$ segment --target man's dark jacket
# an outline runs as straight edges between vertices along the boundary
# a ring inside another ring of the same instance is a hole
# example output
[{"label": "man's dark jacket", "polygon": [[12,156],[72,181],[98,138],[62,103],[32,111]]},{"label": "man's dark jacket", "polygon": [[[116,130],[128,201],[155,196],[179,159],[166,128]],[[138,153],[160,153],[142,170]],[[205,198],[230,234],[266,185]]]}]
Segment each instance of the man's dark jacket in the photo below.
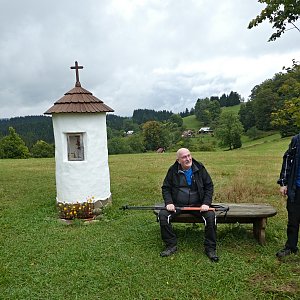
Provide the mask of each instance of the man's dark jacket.
[{"label": "man's dark jacket", "polygon": [[280,177],[277,183],[282,186],[287,186],[288,200],[288,201],[293,202],[294,202],[296,191],[296,179],[298,170],[300,150],[300,134],[297,134],[297,135],[293,137],[287,151],[284,153],[283,158],[282,166],[280,174]]},{"label": "man's dark jacket", "polygon": [[[186,182],[185,176],[181,168],[180,164],[176,161],[169,169],[163,183],[162,189],[162,193],[165,205],[172,204],[180,206],[185,205],[193,205],[197,203],[182,203],[181,203],[178,195],[182,186],[183,179]],[[200,205],[205,204],[209,206],[212,202],[213,191],[214,189],[212,179],[203,165],[203,164],[193,159],[192,168],[193,173],[192,178],[193,185],[195,185],[199,195],[198,199],[197,204]]]}]

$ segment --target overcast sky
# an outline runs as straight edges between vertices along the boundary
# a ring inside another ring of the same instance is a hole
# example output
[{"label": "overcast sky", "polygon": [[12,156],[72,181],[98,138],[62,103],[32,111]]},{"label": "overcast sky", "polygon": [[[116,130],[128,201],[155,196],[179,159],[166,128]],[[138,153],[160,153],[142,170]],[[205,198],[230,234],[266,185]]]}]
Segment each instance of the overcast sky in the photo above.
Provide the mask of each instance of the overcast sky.
[{"label": "overcast sky", "polygon": [[76,59],[85,68],[80,71],[80,81],[82,86],[115,110],[116,115],[131,117],[134,109],[143,108],[159,110],[171,110],[176,113],[195,106],[196,99],[226,94],[236,90],[246,101],[253,87],[281,71],[283,66],[292,66],[292,59],[300,60],[300,33],[295,30],[288,31],[279,39],[274,42],[267,42],[272,32],[271,26],[267,21],[251,30],[247,29],[248,23],[265,7],[256,0],[89,0],[82,1],[70,0],[53,1],[46,0],[0,0],[1,7],[0,20],[0,118],[42,114],[75,85],[75,71],[70,69]]}]

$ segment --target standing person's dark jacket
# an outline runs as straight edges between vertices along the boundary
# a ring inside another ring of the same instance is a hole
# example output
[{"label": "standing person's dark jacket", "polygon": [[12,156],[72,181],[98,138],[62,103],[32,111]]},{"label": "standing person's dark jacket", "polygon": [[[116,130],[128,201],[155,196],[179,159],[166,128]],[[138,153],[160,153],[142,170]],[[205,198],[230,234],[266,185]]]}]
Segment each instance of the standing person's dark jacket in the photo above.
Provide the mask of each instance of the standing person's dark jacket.
[{"label": "standing person's dark jacket", "polygon": [[288,201],[293,202],[294,202],[296,190],[296,180],[298,169],[299,162],[300,140],[300,133],[292,138],[291,142],[289,145],[288,150],[284,153],[283,158],[282,166],[280,174],[280,177],[277,182],[280,186],[287,186],[287,191]]},{"label": "standing person's dark jacket", "polygon": [[185,180],[185,175],[184,175],[180,165],[177,161],[170,167],[164,180],[162,188],[162,193],[165,205],[172,204],[180,206],[191,205],[200,205],[204,204],[210,206],[212,202],[213,191],[214,189],[212,180],[210,176],[204,166],[200,163],[193,159],[192,169],[193,173],[193,184],[196,185],[195,191],[197,190],[199,197],[197,197],[196,203],[191,196],[191,201],[188,201],[188,203],[183,203],[180,198],[180,194],[183,190],[182,180]]},{"label": "standing person's dark jacket", "polygon": [[300,133],[292,138],[291,142],[289,145],[288,150],[284,153],[282,166],[279,179],[277,182],[280,186],[280,193],[284,196],[288,195],[286,206],[288,214],[288,219],[286,232],[287,234],[287,240],[283,249],[279,250],[275,255],[280,259],[281,259],[292,254],[296,254],[299,250],[297,246],[298,242],[299,235],[300,213],[300,181],[299,183],[300,175],[299,171],[300,139]]}]

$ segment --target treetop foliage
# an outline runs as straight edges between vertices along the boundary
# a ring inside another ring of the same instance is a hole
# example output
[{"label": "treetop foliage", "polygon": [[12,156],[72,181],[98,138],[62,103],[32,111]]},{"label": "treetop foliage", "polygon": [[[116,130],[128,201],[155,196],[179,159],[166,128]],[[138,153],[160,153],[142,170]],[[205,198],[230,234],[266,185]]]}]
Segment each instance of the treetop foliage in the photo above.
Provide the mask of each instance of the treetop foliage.
[{"label": "treetop foliage", "polygon": [[277,129],[279,129],[282,136],[287,136],[295,134],[299,132],[300,126],[299,104],[300,86],[300,64],[294,60],[291,68],[284,68],[286,73],[281,72],[274,75],[273,78],[266,80],[252,89],[249,101],[241,105],[241,108],[239,113],[241,121],[246,131],[247,130],[254,126],[259,130],[267,131]]},{"label": "treetop foliage", "polygon": [[164,111],[157,111],[149,109],[136,109],[138,110],[134,110],[133,113],[132,120],[138,124],[142,124],[148,121],[158,121],[163,122],[161,121],[166,121],[173,115],[172,111],[162,110]]},{"label": "treetop foliage", "polygon": [[[286,31],[291,29],[295,29],[300,32],[299,26],[298,28],[295,23],[298,19],[300,14],[300,0],[258,0],[258,2],[266,4],[266,7],[262,10],[260,14],[258,15],[249,23],[248,28],[250,29],[256,26],[261,23],[265,20],[269,20],[269,22],[274,26],[272,26],[276,31],[271,36],[268,41],[274,41],[282,35]],[[287,28],[288,23],[292,25],[292,28]]]},{"label": "treetop foliage", "polygon": [[240,95],[236,92],[231,91],[229,95],[223,94],[220,98],[217,96],[211,96],[210,98],[198,99],[195,106],[195,115],[198,121],[199,120],[205,126],[211,126],[215,121],[216,123],[221,113],[221,107],[227,107],[234,106],[240,104],[242,100]]}]

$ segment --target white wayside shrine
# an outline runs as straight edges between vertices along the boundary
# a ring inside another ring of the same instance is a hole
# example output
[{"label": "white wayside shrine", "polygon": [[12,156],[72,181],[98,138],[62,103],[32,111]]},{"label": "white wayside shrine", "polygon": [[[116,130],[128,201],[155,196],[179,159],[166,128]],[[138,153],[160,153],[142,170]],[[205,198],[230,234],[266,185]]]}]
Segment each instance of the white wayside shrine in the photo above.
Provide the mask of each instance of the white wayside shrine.
[{"label": "white wayside shrine", "polygon": [[110,180],[108,161],[106,118],[106,112],[113,112],[113,110],[96,97],[90,92],[81,87],[78,70],[84,68],[75,61],[75,66],[70,68],[76,70],[76,82],[75,87],[68,92],[44,113],[52,115],[55,143],[56,180],[57,203],[83,203],[87,202],[100,203],[100,207],[111,201]]}]

